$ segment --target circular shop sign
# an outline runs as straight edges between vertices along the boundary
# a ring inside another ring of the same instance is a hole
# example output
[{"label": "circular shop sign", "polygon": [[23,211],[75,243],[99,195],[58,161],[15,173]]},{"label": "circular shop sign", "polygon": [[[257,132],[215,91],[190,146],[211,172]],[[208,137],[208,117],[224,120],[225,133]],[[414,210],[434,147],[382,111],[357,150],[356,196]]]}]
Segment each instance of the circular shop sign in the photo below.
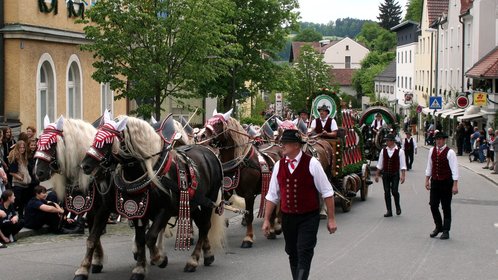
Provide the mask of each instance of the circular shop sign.
[{"label": "circular shop sign", "polygon": [[326,105],[329,109],[330,107],[330,115],[328,115],[332,118],[335,118],[337,110],[336,108],[336,104],[334,100],[331,96],[325,95],[319,95],[313,100],[312,107],[312,113],[315,118],[319,118],[319,114],[318,109],[324,105]]},{"label": "circular shop sign", "polygon": [[457,107],[463,109],[467,107],[468,107],[469,103],[469,99],[465,96],[458,96],[456,99],[456,103]]}]

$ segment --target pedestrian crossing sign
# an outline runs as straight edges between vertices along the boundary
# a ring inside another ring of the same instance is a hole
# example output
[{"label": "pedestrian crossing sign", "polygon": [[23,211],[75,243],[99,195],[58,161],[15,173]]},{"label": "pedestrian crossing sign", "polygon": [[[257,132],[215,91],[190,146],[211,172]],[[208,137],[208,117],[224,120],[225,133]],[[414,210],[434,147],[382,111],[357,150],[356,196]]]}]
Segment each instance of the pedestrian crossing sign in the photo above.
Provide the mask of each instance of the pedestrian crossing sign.
[{"label": "pedestrian crossing sign", "polygon": [[429,104],[429,108],[432,109],[441,109],[442,107],[442,97],[440,96],[436,97],[430,97]]}]

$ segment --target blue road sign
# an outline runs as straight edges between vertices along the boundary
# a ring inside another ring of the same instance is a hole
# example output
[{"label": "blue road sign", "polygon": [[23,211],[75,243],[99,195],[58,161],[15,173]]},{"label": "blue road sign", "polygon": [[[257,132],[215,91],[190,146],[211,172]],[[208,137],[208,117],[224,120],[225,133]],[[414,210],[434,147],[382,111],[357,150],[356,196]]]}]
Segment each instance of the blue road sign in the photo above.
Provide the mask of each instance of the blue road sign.
[{"label": "blue road sign", "polygon": [[435,97],[437,96],[432,97],[431,95],[429,102],[429,108],[432,109],[442,109],[442,97],[440,96]]}]

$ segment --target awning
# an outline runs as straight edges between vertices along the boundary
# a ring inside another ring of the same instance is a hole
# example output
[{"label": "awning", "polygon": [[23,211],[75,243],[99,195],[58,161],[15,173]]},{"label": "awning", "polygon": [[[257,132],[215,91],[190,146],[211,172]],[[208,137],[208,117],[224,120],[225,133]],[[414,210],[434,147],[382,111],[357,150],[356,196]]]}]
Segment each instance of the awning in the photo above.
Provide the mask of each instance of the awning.
[{"label": "awning", "polygon": [[465,115],[457,117],[457,119],[458,121],[474,119],[479,118],[484,118],[482,117],[486,114],[483,112],[479,112],[475,114]]},{"label": "awning", "polygon": [[442,119],[443,118],[447,118],[448,116],[460,113],[464,114],[465,109],[452,109],[449,111],[447,111],[441,114]]},{"label": "awning", "polygon": [[456,117],[464,115],[465,111],[461,111],[463,112],[454,113],[449,116],[451,120],[452,119],[455,119]]},{"label": "awning", "polygon": [[429,107],[425,107],[422,109],[422,113],[425,115],[428,115],[433,113],[434,109],[430,109]]},{"label": "awning", "polygon": [[438,117],[442,115],[443,113],[448,112],[453,110],[455,109],[440,109],[442,110],[438,110],[433,114],[437,117]]}]

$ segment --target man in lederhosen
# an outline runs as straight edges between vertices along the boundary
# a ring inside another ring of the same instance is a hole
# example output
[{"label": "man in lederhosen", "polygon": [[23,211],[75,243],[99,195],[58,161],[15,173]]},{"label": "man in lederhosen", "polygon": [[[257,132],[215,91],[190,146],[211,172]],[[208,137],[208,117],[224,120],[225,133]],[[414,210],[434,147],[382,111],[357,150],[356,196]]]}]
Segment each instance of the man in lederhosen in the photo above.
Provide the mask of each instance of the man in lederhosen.
[{"label": "man in lederhosen", "polygon": [[[430,206],[435,225],[435,229],[430,234],[431,238],[435,237],[442,231],[441,239],[449,239],[449,233],[451,225],[451,205],[452,195],[458,194],[458,178],[459,174],[456,153],[446,145],[445,141],[449,137],[443,132],[437,132],[435,136],[436,145],[429,150],[428,161],[426,171],[426,180],[425,185],[427,190],[430,190]],[[442,219],[439,208],[440,203],[443,211],[444,219]]]},{"label": "man in lederhosen", "polygon": [[277,162],[274,167],[266,199],[265,217],[262,229],[265,235],[269,235],[270,227],[270,217],[277,204],[280,204],[282,215],[282,226],[285,242],[285,250],[288,256],[293,280],[303,280],[308,278],[315,247],[317,242],[317,234],[320,220],[319,213],[320,204],[318,195],[322,196],[327,207],[328,216],[327,227],[329,233],[334,233],[337,229],[334,212],[334,191],[321,165],[317,159],[303,153],[301,149],[303,143],[299,130],[288,129],[284,131],[281,140],[283,147],[284,158]]},{"label": "man in lederhosen", "polygon": [[384,217],[392,217],[391,193],[394,198],[397,216],[401,214],[400,199],[399,190],[398,192],[399,183],[403,184],[405,180],[406,163],[405,158],[404,151],[395,144],[395,136],[389,133],[385,138],[387,146],[380,151],[375,180],[377,183],[382,172],[382,178],[384,190],[385,202],[387,211],[384,215]]},{"label": "man in lederhosen", "polygon": [[375,132],[376,134],[385,124],[385,122],[382,117],[382,114],[378,113],[375,115],[375,119],[372,123],[371,126],[372,128]]},{"label": "man in lederhosen", "polygon": [[408,130],[404,133],[406,134],[406,138],[402,142],[402,148],[404,151],[406,159],[406,162],[407,170],[411,170],[414,159],[414,154],[417,154],[417,145],[416,141],[412,136],[411,131]]},{"label": "man in lederhosen", "polygon": [[329,109],[324,103],[323,106],[318,108],[319,113],[320,117],[312,121],[311,126],[312,132],[324,138],[337,138],[337,132],[338,128],[337,124],[335,120],[329,116],[331,111]]}]

